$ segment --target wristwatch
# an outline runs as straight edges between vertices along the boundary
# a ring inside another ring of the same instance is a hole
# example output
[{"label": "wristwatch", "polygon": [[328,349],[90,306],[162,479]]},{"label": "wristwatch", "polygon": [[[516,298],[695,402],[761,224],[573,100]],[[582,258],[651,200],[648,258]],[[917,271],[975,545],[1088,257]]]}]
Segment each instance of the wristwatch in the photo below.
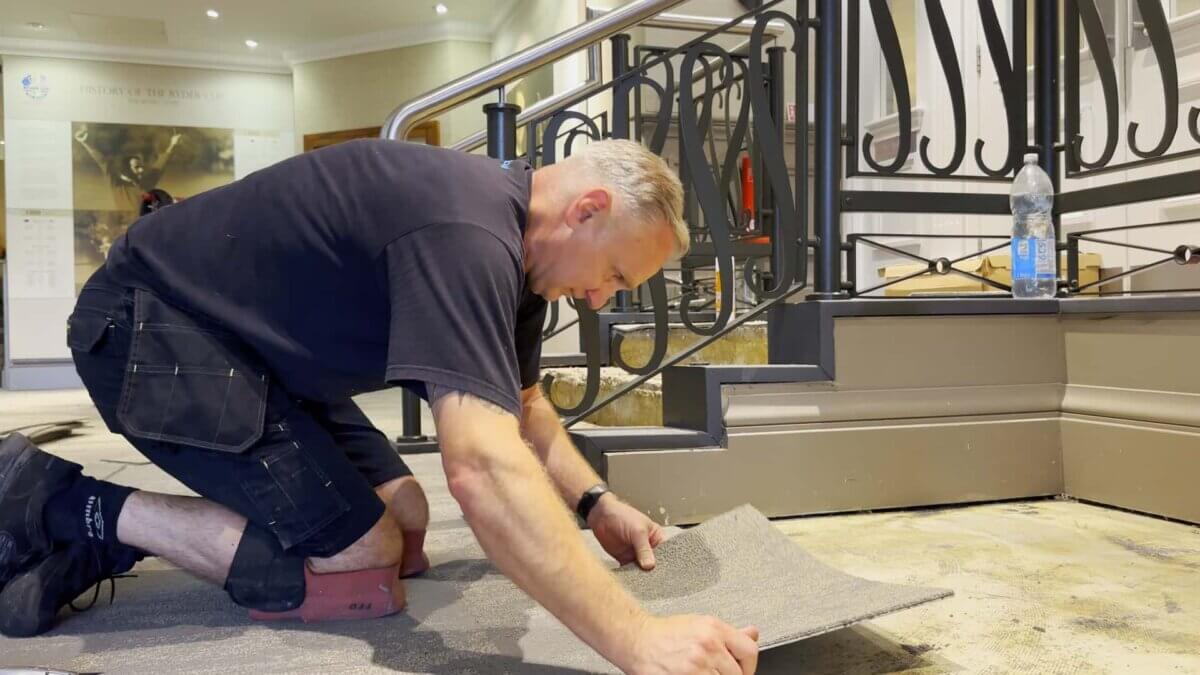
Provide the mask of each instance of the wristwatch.
[{"label": "wristwatch", "polygon": [[582,520],[586,523],[590,513],[602,496],[610,491],[608,487],[605,483],[600,483],[584,492],[576,508],[576,512]]}]

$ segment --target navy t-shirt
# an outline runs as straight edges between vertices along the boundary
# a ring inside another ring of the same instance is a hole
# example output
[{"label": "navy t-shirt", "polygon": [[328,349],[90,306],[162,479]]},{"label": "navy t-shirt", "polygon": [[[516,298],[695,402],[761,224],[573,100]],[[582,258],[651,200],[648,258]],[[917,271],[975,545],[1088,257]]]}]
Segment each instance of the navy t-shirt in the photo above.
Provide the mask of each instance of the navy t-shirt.
[{"label": "navy t-shirt", "polygon": [[111,249],[106,266],[114,282],[146,289],[237,334],[263,358],[279,384],[298,399],[329,402],[399,383],[424,394],[424,383],[433,383],[475,395],[520,414],[519,390],[536,384],[546,302],[527,288],[523,264],[523,234],[527,221],[532,175],[530,166],[416,144],[362,139],[299,155],[138,220]]}]

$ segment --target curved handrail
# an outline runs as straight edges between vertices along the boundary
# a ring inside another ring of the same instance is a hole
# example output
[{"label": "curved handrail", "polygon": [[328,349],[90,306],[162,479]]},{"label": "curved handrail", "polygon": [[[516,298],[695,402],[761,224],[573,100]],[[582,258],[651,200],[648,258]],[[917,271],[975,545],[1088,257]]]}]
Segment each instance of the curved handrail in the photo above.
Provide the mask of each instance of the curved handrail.
[{"label": "curved handrail", "polygon": [[[605,87],[601,82],[600,49],[599,42],[588,47],[588,77],[586,81],[558,94],[540,100],[519,113],[516,122],[518,128],[550,110],[559,108],[561,104],[580,95],[589,96]],[[487,140],[487,129],[482,129],[456,142],[451,148],[459,151],[470,152],[485,145]]]},{"label": "curved handrail", "polygon": [[[605,88],[601,81],[600,46],[597,41],[589,47],[587,80],[561,93],[539,100],[519,113],[516,122],[518,128],[549,111],[558,109],[565,102],[575,100],[581,96],[586,97]],[[731,19],[720,17],[700,17],[670,14],[662,14],[641,23],[645,27],[691,31],[706,31],[726,26]],[[453,149],[470,153],[486,144],[488,130],[482,129],[449,146]],[[770,22],[765,30],[773,38],[782,35],[785,26],[781,21]],[[728,31],[732,34],[750,34],[754,22],[744,22]],[[611,10],[587,8],[588,20],[611,13]],[[750,44],[748,40],[729,50],[735,53],[740,51]],[[698,68],[694,80],[703,76],[703,68]]]},{"label": "curved handrail", "polygon": [[391,113],[381,129],[381,137],[390,139],[406,138],[408,133],[416,124],[456,106],[583,48],[617,34],[685,1],[681,0],[636,0],[628,5],[581,24],[519,52],[446,84],[403,104]]}]

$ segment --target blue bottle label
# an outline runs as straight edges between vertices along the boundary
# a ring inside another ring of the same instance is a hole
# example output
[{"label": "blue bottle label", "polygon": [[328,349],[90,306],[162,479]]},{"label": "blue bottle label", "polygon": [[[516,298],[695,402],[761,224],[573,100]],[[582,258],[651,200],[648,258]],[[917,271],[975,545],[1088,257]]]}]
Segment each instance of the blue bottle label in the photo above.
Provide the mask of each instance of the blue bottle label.
[{"label": "blue bottle label", "polygon": [[1033,237],[1014,237],[1012,243],[1013,279],[1054,279],[1056,275],[1054,261],[1055,245],[1053,240]]}]

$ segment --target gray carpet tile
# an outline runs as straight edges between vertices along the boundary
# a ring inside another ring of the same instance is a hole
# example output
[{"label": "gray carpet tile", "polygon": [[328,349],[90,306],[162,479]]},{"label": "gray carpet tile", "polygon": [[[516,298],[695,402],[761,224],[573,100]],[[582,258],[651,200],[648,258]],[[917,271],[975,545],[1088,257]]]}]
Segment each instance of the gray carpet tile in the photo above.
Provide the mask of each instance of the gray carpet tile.
[{"label": "gray carpet tile", "polygon": [[[495,570],[464,525],[430,531],[429,549],[435,566],[426,576],[408,582],[409,607],[404,614],[376,621],[317,624],[251,622],[224,594],[159,561],[149,560],[137,568],[138,578],[118,580],[116,603],[107,606],[107,587],[97,608],[82,614],[64,613],[61,625],[46,636],[27,640],[0,639],[0,666],[38,666],[111,673],[216,672],[226,673],[383,672],[466,674],[530,673],[535,675],[617,672]],[[812,558],[750,507],[743,507],[672,537],[658,548],[658,568],[651,573],[628,567],[615,571],[619,579],[656,614],[712,613],[737,626],[752,624],[760,628],[762,648],[769,649],[949,595],[947,591],[876,583],[839,572]],[[784,647],[763,654],[760,673],[795,672]],[[593,538],[588,544],[599,553]]]}]

